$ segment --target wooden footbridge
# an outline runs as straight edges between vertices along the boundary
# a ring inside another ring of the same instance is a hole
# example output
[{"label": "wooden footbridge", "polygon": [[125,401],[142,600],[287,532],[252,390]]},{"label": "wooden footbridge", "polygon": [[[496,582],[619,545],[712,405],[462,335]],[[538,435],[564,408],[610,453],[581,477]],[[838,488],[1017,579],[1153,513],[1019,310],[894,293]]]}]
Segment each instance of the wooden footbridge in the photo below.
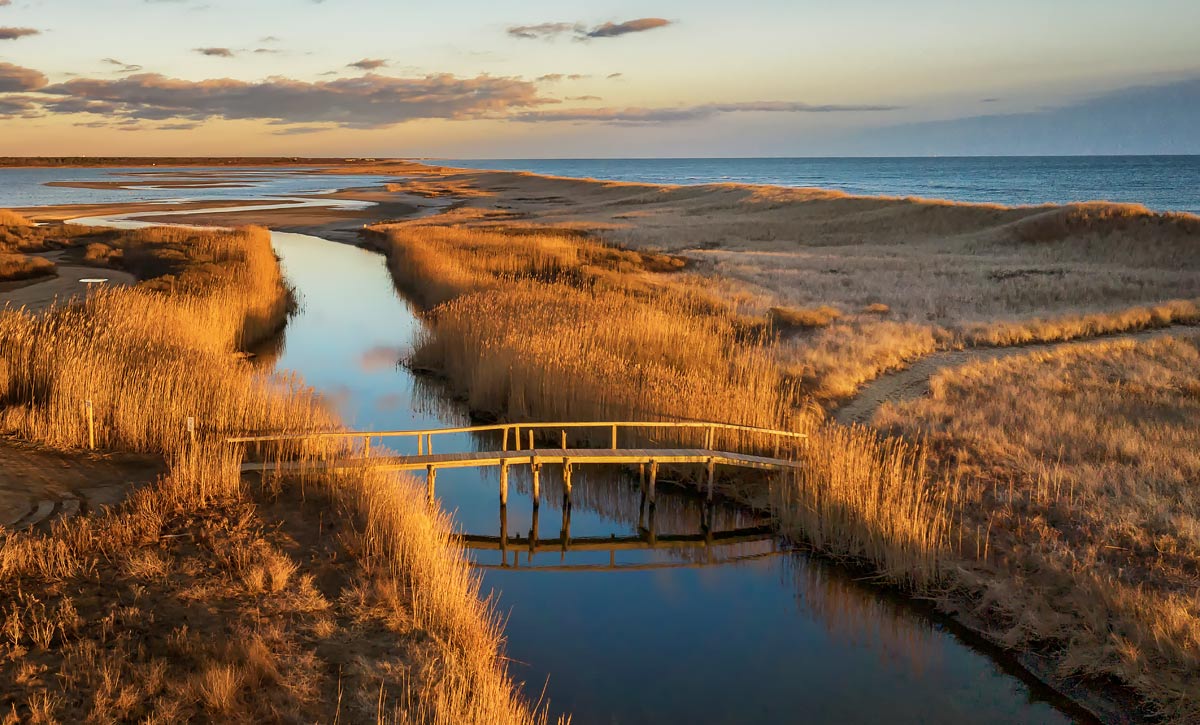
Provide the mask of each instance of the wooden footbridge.
[{"label": "wooden footbridge", "polygon": [[[659,466],[689,464],[705,466],[707,474],[707,498],[711,501],[716,466],[783,472],[800,466],[793,458],[784,457],[804,442],[805,434],[743,425],[690,421],[605,422],[536,422],[394,431],[346,431],[234,437],[226,440],[231,444],[298,446],[318,441],[338,442],[347,455],[329,460],[307,461],[269,460],[242,464],[243,472],[295,472],[317,470],[350,470],[367,468],[389,471],[425,471],[429,500],[434,498],[438,470],[467,467],[500,467],[500,505],[507,503],[511,466],[530,466],[534,506],[540,501],[540,472],[544,465],[561,466],[566,503],[570,506],[573,468],[578,465],[638,466],[648,502],[653,506]],[[434,441],[457,433],[498,440],[498,449],[434,453]],[[372,455],[372,443],[396,440],[410,442],[416,438],[416,455],[397,455],[387,448]],[[646,442],[664,434],[671,439],[671,448],[646,448]],[[643,444],[636,448],[620,448],[622,436]],[[610,447],[598,448],[593,444],[597,431]],[[537,447],[556,436],[561,448]],[[689,437],[701,445],[687,448],[683,444]],[[737,452],[748,447],[756,453]]]}]

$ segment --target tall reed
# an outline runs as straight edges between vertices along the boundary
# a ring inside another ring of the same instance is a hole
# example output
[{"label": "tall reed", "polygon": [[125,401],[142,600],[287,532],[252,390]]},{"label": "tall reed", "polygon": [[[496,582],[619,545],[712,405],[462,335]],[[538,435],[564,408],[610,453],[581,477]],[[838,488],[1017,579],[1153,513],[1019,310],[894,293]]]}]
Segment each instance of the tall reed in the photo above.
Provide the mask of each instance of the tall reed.
[{"label": "tall reed", "polygon": [[923,451],[899,438],[884,438],[867,429],[829,424],[814,432],[800,456],[804,466],[790,473],[772,488],[772,503],[783,532],[808,542],[817,550],[833,556],[872,564],[889,581],[918,589],[926,588],[941,579],[942,560],[949,552],[949,533],[952,522],[945,490],[939,493],[931,487]]}]

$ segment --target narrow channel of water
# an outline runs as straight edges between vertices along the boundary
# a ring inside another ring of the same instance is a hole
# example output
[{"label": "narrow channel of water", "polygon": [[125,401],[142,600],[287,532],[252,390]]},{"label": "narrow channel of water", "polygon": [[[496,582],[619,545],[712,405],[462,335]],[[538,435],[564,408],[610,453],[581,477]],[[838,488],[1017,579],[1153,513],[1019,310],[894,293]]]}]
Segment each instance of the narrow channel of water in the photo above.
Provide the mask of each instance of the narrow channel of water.
[{"label": "narrow channel of water", "polygon": [[[664,550],[622,546],[620,551],[469,551],[482,573],[484,590],[498,592],[512,671],[533,701],[547,696],[553,713],[569,712],[576,723],[709,722],[1059,723],[1071,720],[1026,684],[913,608],[799,553],[779,552],[779,541],[758,531],[760,517],[730,504],[717,504],[708,521],[714,543],[705,546],[703,506],[692,493],[664,485],[653,520],[647,516],[636,482],[615,474],[576,473],[574,506],[566,518],[552,471],[543,478],[543,499],[535,514],[527,482],[518,475],[506,510],[499,508],[497,472],[462,469],[439,472],[437,494],[463,533],[495,537],[501,534],[551,539],[567,534],[572,541],[608,538],[628,542],[649,537],[692,537],[696,545]],[[364,430],[465,425],[466,411],[398,364],[414,343],[423,323],[395,290],[382,255],[310,236],[277,232],[272,237],[288,278],[300,294],[301,310],[289,323],[275,351],[277,370],[296,372],[335,403],[347,425]],[[438,444],[464,451],[495,444],[463,435]],[[109,220],[115,226],[139,226],[143,223]],[[722,535],[732,533],[737,541],[722,544]]]},{"label": "narrow channel of water", "polygon": [[[484,589],[498,591],[513,672],[535,701],[544,689],[554,712],[571,712],[576,723],[725,722],[1054,723],[1070,720],[995,663],[914,610],[799,554],[772,555],[778,543],[768,538],[722,546],[647,551],[621,550],[614,557],[608,551],[509,552],[501,569],[500,551],[472,551],[471,556],[483,569]],[[412,346],[422,322],[396,293],[381,255],[299,234],[274,233],[275,245],[288,277],[302,295],[302,311],[288,324],[277,367],[294,371],[335,400],[347,425],[366,430],[465,424],[466,413],[397,364]],[[648,523],[635,480],[587,473],[575,477],[575,505],[565,523],[553,473],[546,475],[538,518],[539,538],[555,538],[566,524],[570,537],[637,537]],[[439,472],[437,494],[465,534],[527,536],[535,523],[528,485],[519,477],[501,523],[497,472],[462,469]],[[657,536],[700,534],[700,499],[667,486],[656,508]],[[728,505],[716,507],[711,528],[716,532],[751,529],[762,522],[754,514]],[[495,443],[464,437],[444,444],[461,451]]]}]

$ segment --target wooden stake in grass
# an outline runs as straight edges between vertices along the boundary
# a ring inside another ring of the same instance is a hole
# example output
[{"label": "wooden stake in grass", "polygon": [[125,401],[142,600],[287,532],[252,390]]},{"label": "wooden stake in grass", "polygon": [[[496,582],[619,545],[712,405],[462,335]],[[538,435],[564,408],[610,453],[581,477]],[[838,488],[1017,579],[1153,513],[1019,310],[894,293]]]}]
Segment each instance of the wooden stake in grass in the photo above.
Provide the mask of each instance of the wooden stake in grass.
[{"label": "wooden stake in grass", "polygon": [[95,441],[94,410],[93,401],[89,399],[85,402],[86,418],[87,416],[88,431],[89,449],[94,450],[96,446]]}]

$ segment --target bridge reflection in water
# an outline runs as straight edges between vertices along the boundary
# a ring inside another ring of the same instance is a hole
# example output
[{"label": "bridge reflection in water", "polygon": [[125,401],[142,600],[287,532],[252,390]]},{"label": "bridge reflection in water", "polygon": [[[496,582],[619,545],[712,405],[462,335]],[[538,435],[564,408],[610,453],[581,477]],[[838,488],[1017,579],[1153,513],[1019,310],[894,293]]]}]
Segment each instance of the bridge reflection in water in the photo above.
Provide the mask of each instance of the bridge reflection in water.
[{"label": "bridge reflection in water", "polygon": [[[708,502],[671,485],[655,500],[648,499],[646,487],[622,485],[610,475],[596,475],[601,485],[577,487],[575,501],[552,484],[541,492],[550,501],[561,501],[548,522],[542,514],[541,497],[531,499],[532,506],[524,507],[529,528],[526,532],[510,532],[508,503],[502,501],[498,508],[498,535],[464,534],[458,538],[466,549],[476,552],[496,552],[498,556],[484,556],[489,562],[472,561],[480,569],[531,569],[545,571],[593,571],[642,570],[713,566],[764,558],[790,551],[762,517],[723,501]],[[581,503],[586,507],[605,510],[624,509],[629,523],[637,522],[632,533],[617,535],[571,537],[571,511]],[[531,483],[514,476],[517,489],[532,494]],[[633,500],[623,506],[612,506],[615,498]],[[609,554],[606,564],[595,555]],[[593,500],[598,495],[608,506]],[[587,490],[593,495],[578,495]]]}]

